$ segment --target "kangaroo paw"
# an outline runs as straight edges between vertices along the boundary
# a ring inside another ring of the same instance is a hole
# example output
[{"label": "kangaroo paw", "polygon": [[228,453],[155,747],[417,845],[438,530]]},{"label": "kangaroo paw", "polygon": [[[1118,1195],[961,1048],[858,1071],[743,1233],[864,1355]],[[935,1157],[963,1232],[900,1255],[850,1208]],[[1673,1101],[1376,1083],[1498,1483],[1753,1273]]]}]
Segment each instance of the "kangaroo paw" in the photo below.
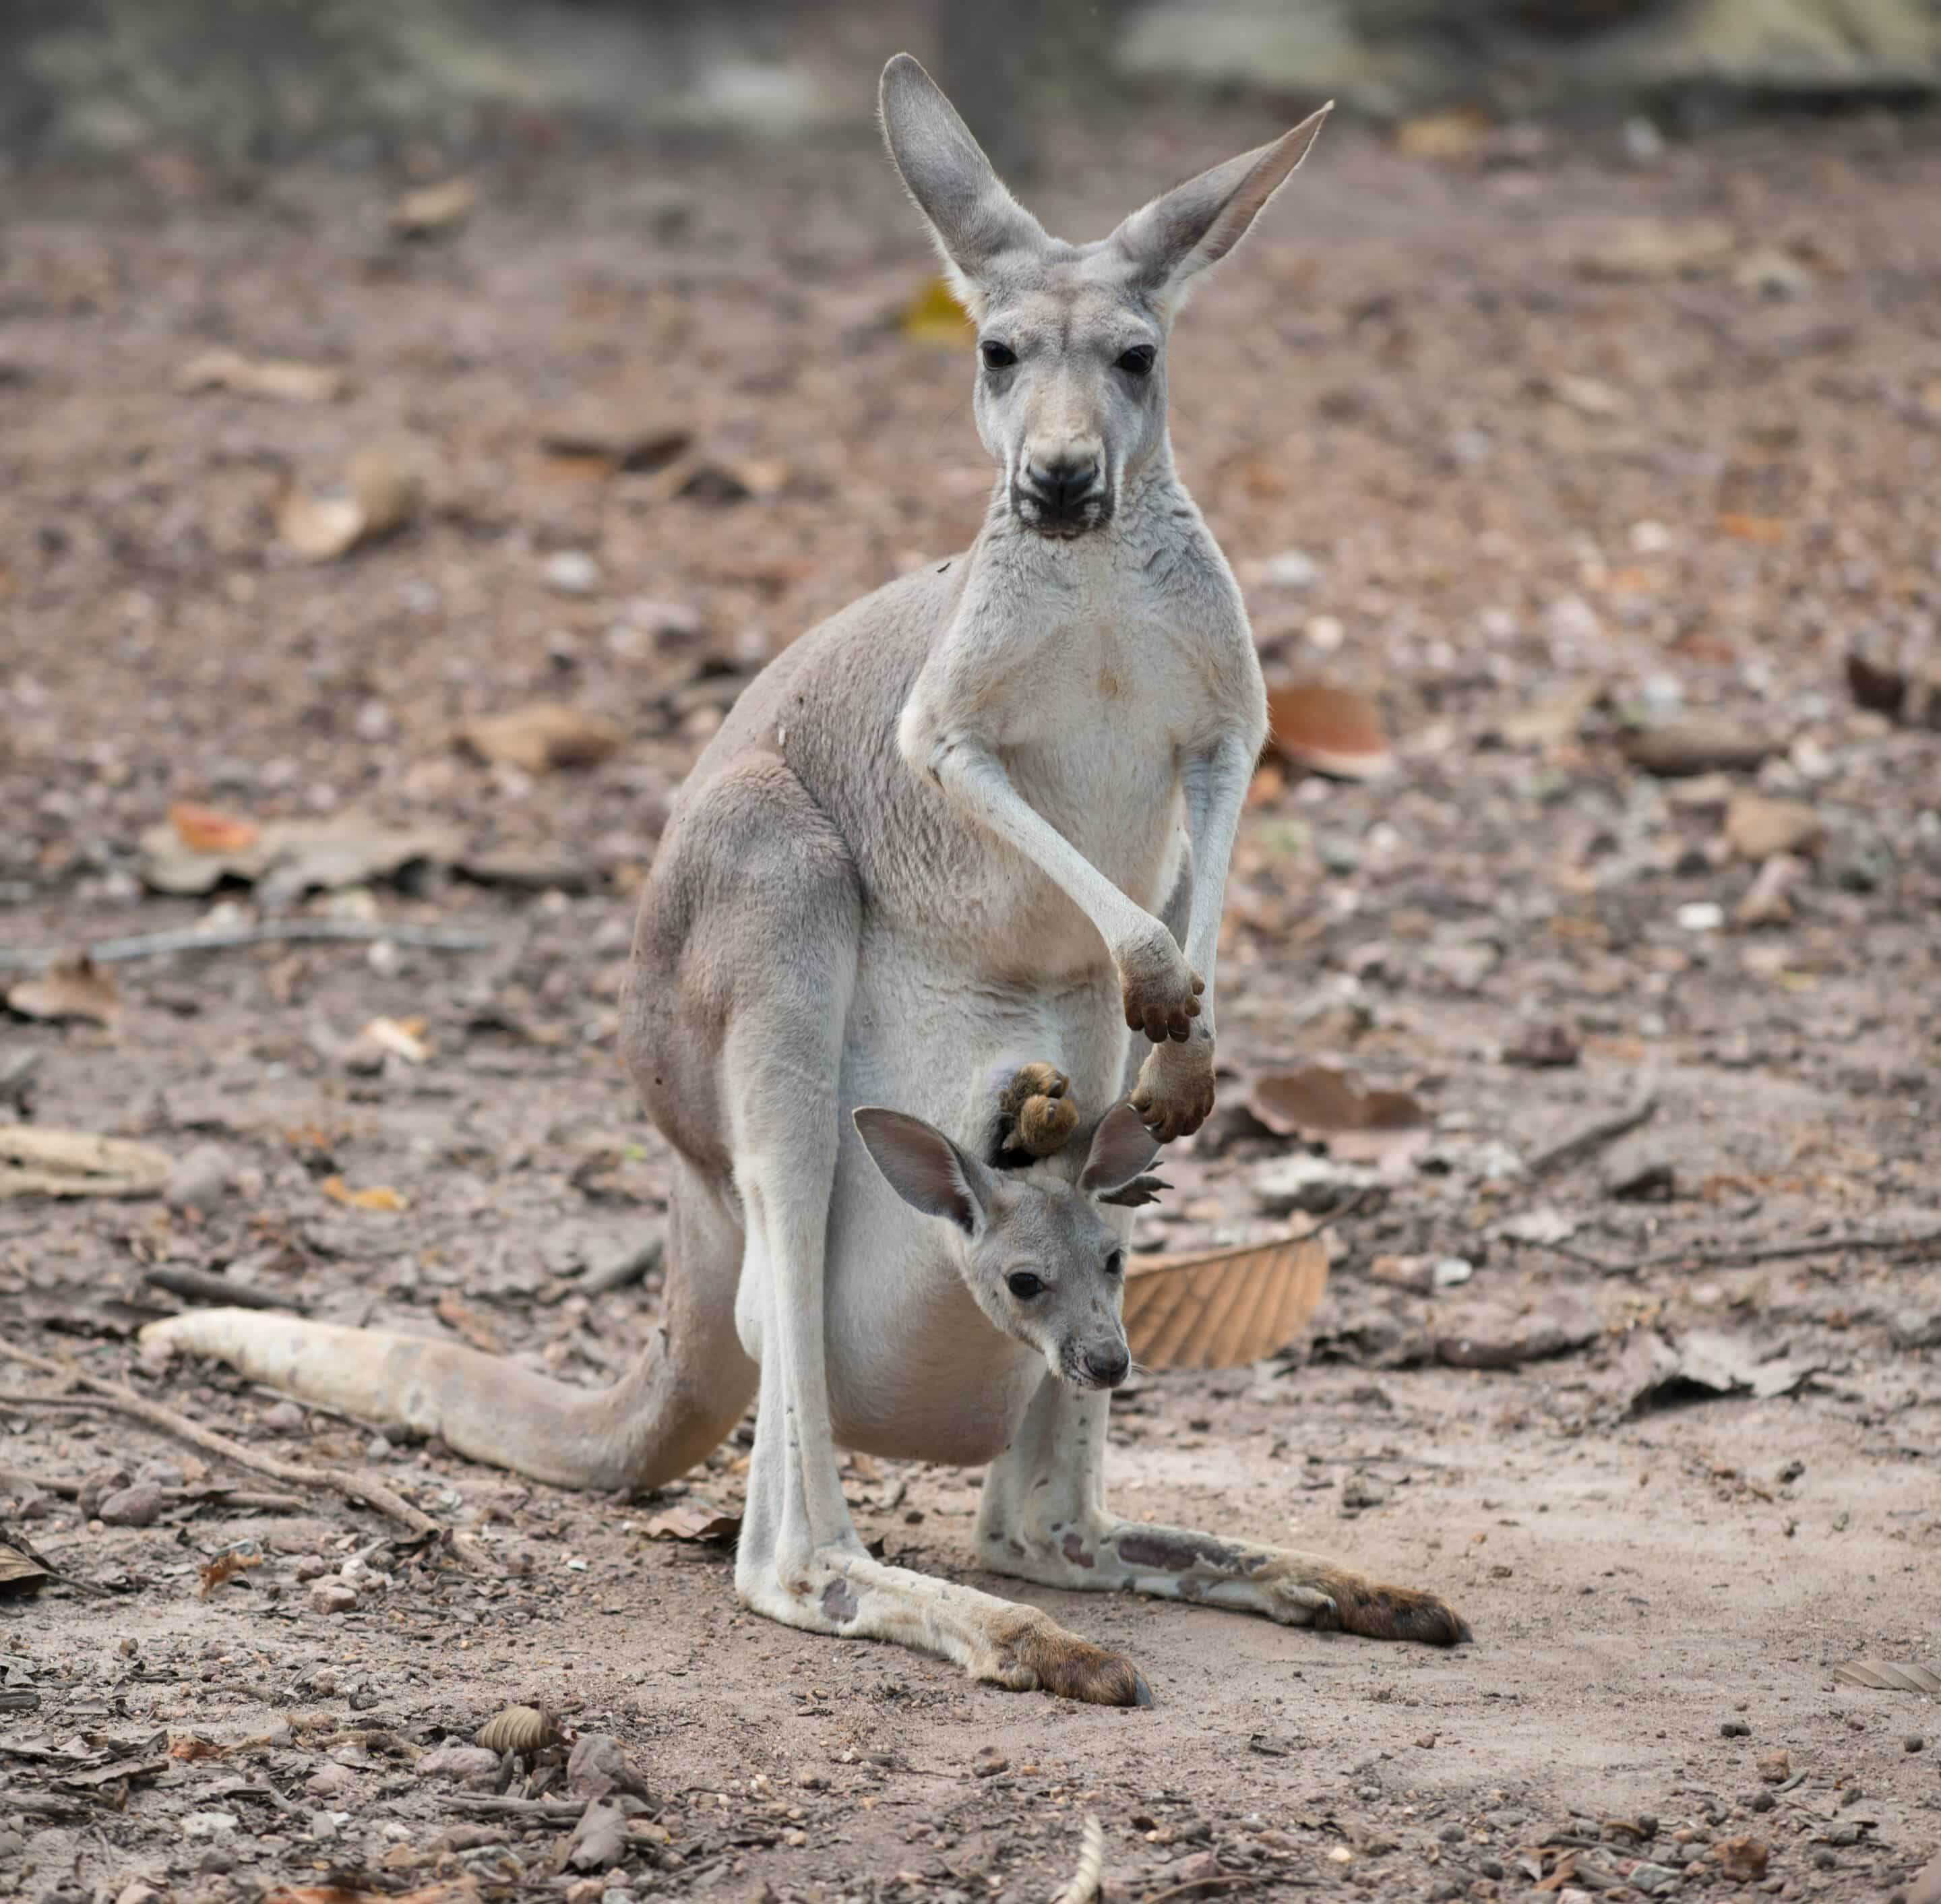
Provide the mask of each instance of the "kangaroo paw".
[{"label": "kangaroo paw", "polygon": [[1035,1062],[1021,1065],[1002,1090],[999,1100],[1000,1126],[999,1154],[1021,1152],[1035,1158],[1053,1154],[1063,1148],[1077,1123],[1077,1108],[1069,1096],[1069,1078],[1049,1063]]},{"label": "kangaroo paw", "polygon": [[999,1637],[1000,1673],[981,1675],[1013,1686],[1032,1686],[1058,1696],[1104,1705],[1151,1707],[1155,1701],[1143,1674],[1129,1659],[1081,1639],[1040,1616],[1026,1615],[1013,1632]]}]

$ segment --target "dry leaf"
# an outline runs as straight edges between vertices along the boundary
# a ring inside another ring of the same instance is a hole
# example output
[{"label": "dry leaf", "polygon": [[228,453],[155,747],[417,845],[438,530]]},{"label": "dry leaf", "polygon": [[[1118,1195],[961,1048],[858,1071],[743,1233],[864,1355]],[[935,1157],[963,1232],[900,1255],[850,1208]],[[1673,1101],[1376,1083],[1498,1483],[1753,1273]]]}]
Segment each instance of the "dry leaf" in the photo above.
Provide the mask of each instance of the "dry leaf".
[{"label": "dry leaf", "polygon": [[616,723],[603,716],[584,714],[558,704],[540,703],[499,715],[479,717],[467,723],[458,731],[457,740],[487,763],[507,762],[536,775],[552,769],[588,766],[605,759],[624,744],[626,732]]},{"label": "dry leaf", "polygon": [[547,1747],[561,1743],[561,1736],[551,1716],[542,1709],[525,1704],[505,1707],[481,1727],[475,1736],[476,1744],[503,1754],[509,1752],[528,1760]]},{"label": "dry leaf", "polygon": [[0,1597],[26,1597],[38,1592],[51,1576],[44,1569],[12,1547],[0,1543]]},{"label": "dry leaf", "polygon": [[358,1035],[359,1040],[381,1051],[395,1055],[409,1064],[424,1063],[432,1055],[431,1049],[423,1038],[427,1022],[420,1016],[402,1021],[387,1017],[378,1017],[365,1024]]},{"label": "dry leaf", "polygon": [[317,494],[294,489],[286,496],[277,512],[277,532],[295,552],[307,561],[321,562],[338,559],[360,546],[377,540],[402,527],[413,512],[417,496],[416,481],[394,453],[379,446],[368,446],[352,456],[343,485]]},{"label": "dry leaf", "polygon": [[1401,1168],[1429,1140],[1431,1132],[1426,1110],[1413,1094],[1399,1090],[1368,1087],[1359,1077],[1334,1067],[1309,1065],[1290,1071],[1264,1074],[1255,1080],[1247,1099],[1249,1112],[1276,1135],[1326,1144],[1331,1155],[1344,1161],[1377,1163],[1390,1169]]},{"label": "dry leaf", "polygon": [[1771,545],[1786,541],[1790,527],[1784,519],[1726,512],[1719,515],[1716,521],[1721,533],[1735,539]]},{"label": "dry leaf", "polygon": [[261,830],[254,821],[215,808],[192,802],[176,802],[169,808],[168,818],[182,844],[192,852],[209,854],[246,852],[258,842]]},{"label": "dry leaf", "polygon": [[5,999],[9,1009],[23,1016],[49,1021],[81,1019],[112,1028],[120,1019],[121,1007],[116,989],[109,976],[84,953],[75,958],[56,964],[36,976],[17,982],[9,989]]},{"label": "dry leaf", "polygon": [[301,1886],[279,1886],[264,1893],[259,1904],[476,1904],[480,1895],[477,1878],[468,1874],[460,1878],[439,1882],[406,1893],[390,1893],[329,1884]]},{"label": "dry leaf", "polygon": [[179,1762],[193,1762],[224,1758],[227,1749],[215,1741],[193,1734],[171,1737],[167,1756]]},{"label": "dry leaf", "polygon": [[690,431],[659,419],[630,416],[623,404],[588,398],[582,404],[546,421],[540,432],[540,447],[549,457],[597,463],[606,472],[650,472],[665,467],[687,451],[692,442]]},{"label": "dry leaf", "polygon": [[1832,1676],[1836,1682],[1873,1689],[1934,1695],[1941,1694],[1941,1676],[1919,1664],[1897,1665],[1874,1660],[1859,1660],[1845,1664],[1834,1670]]},{"label": "dry leaf", "polygon": [[1619,219],[1579,252],[1576,263],[1585,276],[1603,279],[1650,280],[1689,276],[1720,268],[1737,247],[1736,237],[1731,228],[1719,221],[1701,219],[1677,222],[1649,217]]},{"label": "dry leaf", "polygon": [[487,1321],[451,1291],[442,1293],[436,1305],[436,1313],[441,1319],[463,1337],[471,1345],[487,1354],[503,1354],[505,1345]]},{"label": "dry leaf", "polygon": [[0,1197],[17,1195],[136,1196],[159,1194],[172,1168],[170,1158],[151,1147],[93,1135],[15,1125],[0,1126]]},{"label": "dry leaf", "polygon": [[333,1175],[325,1178],[320,1187],[324,1194],[334,1201],[347,1206],[372,1212],[400,1212],[408,1207],[407,1200],[399,1191],[388,1186],[376,1186],[353,1192],[339,1175]]},{"label": "dry leaf", "polygon": [[897,328],[905,338],[921,344],[953,350],[963,349],[975,340],[976,329],[943,277],[937,275],[927,280],[918,293],[897,315]]},{"label": "dry leaf", "polygon": [[261,1552],[231,1548],[199,1567],[198,1597],[206,1600],[212,1591],[243,1570],[259,1566],[264,1563]]},{"label": "dry leaf", "polygon": [[645,1532],[652,1539],[670,1539],[685,1542],[719,1545],[730,1544],[738,1537],[742,1517],[719,1511],[702,1499],[690,1499],[680,1502],[653,1516],[645,1524]]},{"label": "dry leaf", "polygon": [[1585,682],[1539,700],[1521,710],[1505,716],[1496,726],[1504,744],[1513,747],[1540,747],[1562,745],[1576,738],[1586,716],[1604,695],[1602,683]]},{"label": "dry leaf", "polygon": [[1313,1315],[1326,1287],[1328,1262],[1325,1245],[1316,1236],[1303,1236],[1189,1255],[1140,1258],[1128,1266],[1122,1309],[1130,1352],[1136,1364],[1148,1369],[1217,1369],[1247,1365],[1286,1346]]},{"label": "dry leaf", "polygon": [[1303,683],[1273,689],[1269,694],[1270,746],[1291,764],[1336,778],[1359,781],[1381,778],[1393,769],[1393,757],[1379,708],[1364,695],[1319,683]]},{"label": "dry leaf", "polygon": [[325,404],[341,397],[347,387],[343,372],[329,368],[285,360],[252,360],[233,350],[216,350],[201,353],[183,367],[176,378],[176,389],[187,393],[213,389],[302,404]]},{"label": "dry leaf", "polygon": [[401,237],[421,239],[444,235],[460,227],[475,208],[478,197],[476,188],[467,179],[456,178],[404,193],[394,204],[389,219],[393,232]]},{"label": "dry leaf", "polygon": [[1490,131],[1487,117],[1475,108],[1458,108],[1426,114],[1404,120],[1395,127],[1394,134],[1395,149],[1404,156],[1444,161],[1472,158],[1481,151]]},{"label": "dry leaf", "polygon": [[396,829],[353,808],[322,819],[267,821],[247,847],[195,850],[185,844],[177,826],[167,824],[149,827],[141,836],[137,870],[144,883],[154,891],[182,896],[211,891],[225,878],[271,887],[293,897],[313,888],[334,890],[390,876],[414,863],[450,864],[463,851],[464,836],[456,829],[438,825]]}]

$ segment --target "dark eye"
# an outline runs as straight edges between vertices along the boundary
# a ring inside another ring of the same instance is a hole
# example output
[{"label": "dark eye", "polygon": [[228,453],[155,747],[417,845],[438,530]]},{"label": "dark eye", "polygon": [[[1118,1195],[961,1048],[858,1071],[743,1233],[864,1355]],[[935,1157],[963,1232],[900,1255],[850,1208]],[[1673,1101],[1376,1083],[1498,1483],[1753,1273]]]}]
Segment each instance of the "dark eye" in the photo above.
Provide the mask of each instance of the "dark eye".
[{"label": "dark eye", "polygon": [[1012,1273],[1007,1279],[1008,1288],[1013,1296],[1022,1300],[1029,1300],[1041,1294],[1045,1285],[1038,1276],[1029,1272],[1021,1271]]},{"label": "dark eye", "polygon": [[1123,1264],[1123,1252],[1115,1249],[1108,1255],[1105,1264],[1105,1273],[1109,1276],[1116,1277],[1122,1273]]},{"label": "dark eye", "polygon": [[1142,377],[1149,374],[1153,367],[1156,354],[1154,347],[1139,344],[1126,350],[1117,359],[1115,368],[1129,375]]},{"label": "dark eye", "polygon": [[980,353],[985,368],[994,371],[1011,366],[1017,362],[1015,353],[1007,345],[997,341],[985,341],[980,346]]}]

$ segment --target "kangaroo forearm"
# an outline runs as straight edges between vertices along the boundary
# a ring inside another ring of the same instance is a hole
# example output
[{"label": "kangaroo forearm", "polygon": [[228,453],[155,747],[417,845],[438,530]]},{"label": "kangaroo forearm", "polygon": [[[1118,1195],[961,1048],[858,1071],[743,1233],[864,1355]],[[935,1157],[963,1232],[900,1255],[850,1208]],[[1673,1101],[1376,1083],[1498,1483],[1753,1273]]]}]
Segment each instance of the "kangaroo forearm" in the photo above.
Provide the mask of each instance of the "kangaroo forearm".
[{"label": "kangaroo forearm", "polygon": [[1193,853],[1193,888],[1185,951],[1188,962],[1205,983],[1200,1027],[1210,1038],[1213,1032],[1218,940],[1227,876],[1252,766],[1253,751],[1237,733],[1223,736],[1212,750],[1189,762],[1185,777],[1186,820]]}]

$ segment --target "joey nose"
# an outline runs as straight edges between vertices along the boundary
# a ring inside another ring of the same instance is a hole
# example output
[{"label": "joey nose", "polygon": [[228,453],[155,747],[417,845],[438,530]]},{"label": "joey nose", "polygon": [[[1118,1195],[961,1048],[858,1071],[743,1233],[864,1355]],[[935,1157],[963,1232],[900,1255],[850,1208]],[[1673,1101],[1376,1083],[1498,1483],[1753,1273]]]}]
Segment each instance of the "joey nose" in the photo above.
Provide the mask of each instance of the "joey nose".
[{"label": "joey nose", "polygon": [[1099,484],[1100,466],[1096,458],[1085,455],[1066,455],[1029,461],[1026,471],[1028,483],[1047,514],[1057,521],[1069,521],[1076,517]]},{"label": "joey nose", "polygon": [[1129,1357],[1122,1348],[1087,1350],[1084,1358],[1084,1365],[1089,1377],[1100,1386],[1114,1389],[1123,1381],[1129,1371]]}]

